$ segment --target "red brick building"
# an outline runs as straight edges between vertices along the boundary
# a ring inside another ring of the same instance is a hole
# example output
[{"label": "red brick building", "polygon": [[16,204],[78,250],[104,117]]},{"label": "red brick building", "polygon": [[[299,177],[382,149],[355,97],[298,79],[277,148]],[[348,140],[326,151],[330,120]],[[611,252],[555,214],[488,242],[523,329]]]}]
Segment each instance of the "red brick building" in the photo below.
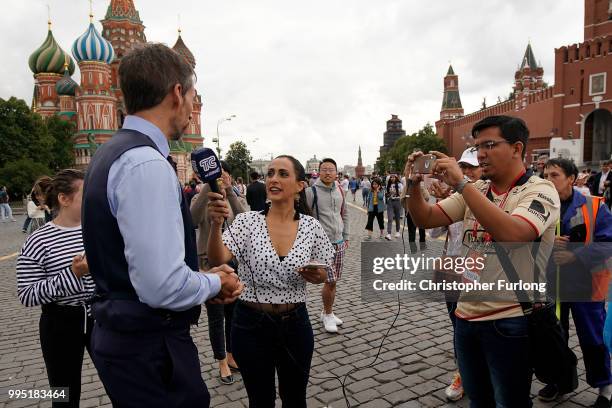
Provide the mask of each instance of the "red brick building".
[{"label": "red brick building", "polygon": [[532,47],[528,44],[519,69],[515,74],[513,92],[508,100],[472,113],[464,115],[459,95],[458,78],[451,66],[444,79],[444,93],[440,118],[436,123],[437,134],[446,141],[450,152],[457,158],[470,142],[472,125],[485,117],[492,115],[507,115],[523,118],[530,129],[530,140],[527,147],[526,162],[530,163],[541,153],[572,158],[579,164],[591,164],[612,157],[612,0],[585,0],[584,42],[555,49],[554,85],[549,86],[542,81],[544,70],[536,60]]}]

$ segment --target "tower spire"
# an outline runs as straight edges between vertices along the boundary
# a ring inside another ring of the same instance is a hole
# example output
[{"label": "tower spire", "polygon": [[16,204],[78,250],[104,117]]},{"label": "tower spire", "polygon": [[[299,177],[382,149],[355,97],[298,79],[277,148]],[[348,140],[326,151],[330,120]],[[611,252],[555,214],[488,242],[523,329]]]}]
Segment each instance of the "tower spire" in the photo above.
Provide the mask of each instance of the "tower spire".
[{"label": "tower spire", "polygon": [[443,100],[440,115],[440,119],[454,119],[463,116],[464,111],[461,103],[458,85],[458,78],[449,60],[449,65],[448,70],[444,78],[444,85]]}]

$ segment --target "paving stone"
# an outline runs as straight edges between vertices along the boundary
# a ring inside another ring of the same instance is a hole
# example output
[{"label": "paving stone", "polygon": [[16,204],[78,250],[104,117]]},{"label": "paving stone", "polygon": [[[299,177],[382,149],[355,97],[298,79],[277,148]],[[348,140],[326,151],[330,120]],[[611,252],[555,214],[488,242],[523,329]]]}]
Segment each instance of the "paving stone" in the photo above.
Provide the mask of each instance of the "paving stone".
[{"label": "paving stone", "polygon": [[394,392],[387,395],[383,395],[383,399],[384,398],[394,406],[413,399],[417,398],[417,394],[406,388],[399,390]]},{"label": "paving stone", "polygon": [[351,393],[355,393],[366,389],[373,388],[379,384],[373,379],[371,378],[367,378],[362,380],[352,383],[347,386],[347,388]]},{"label": "paving stone", "polygon": [[383,399],[375,399],[359,406],[362,408],[382,408],[391,407],[392,405],[385,400]]},{"label": "paving stone", "polygon": [[431,367],[427,369],[419,372],[418,375],[428,380],[439,377],[440,376],[445,373],[446,373],[446,370],[444,370],[438,367]]}]

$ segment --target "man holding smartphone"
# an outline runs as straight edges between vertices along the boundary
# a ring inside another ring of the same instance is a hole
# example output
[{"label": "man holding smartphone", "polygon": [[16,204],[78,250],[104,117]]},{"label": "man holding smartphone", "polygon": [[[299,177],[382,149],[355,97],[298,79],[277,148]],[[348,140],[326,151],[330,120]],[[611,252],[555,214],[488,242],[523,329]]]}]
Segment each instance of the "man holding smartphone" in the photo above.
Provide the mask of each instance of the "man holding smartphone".
[{"label": "man holding smartphone", "polygon": [[[491,116],[480,121],[473,128],[474,146],[480,166],[487,181],[480,180],[473,183],[461,170],[455,159],[438,152],[431,152],[437,156],[432,172],[455,190],[454,194],[434,205],[425,202],[418,187],[423,176],[412,171],[412,164],[421,153],[413,153],[408,158],[405,170],[409,183],[408,209],[416,224],[425,228],[445,226],[463,220],[464,224],[464,243],[470,247],[474,257],[487,255],[486,276],[472,270],[466,279],[475,281],[509,280],[497,257],[486,252],[478,256],[476,248],[489,247],[493,241],[500,242],[528,243],[537,239],[541,241],[540,250],[533,260],[530,245],[519,245],[508,254],[521,280],[528,282],[533,279],[534,261],[543,271],[550,253],[555,234],[555,225],[559,216],[559,197],[552,183],[525,171],[523,163],[529,132],[522,119],[505,116]],[[519,303],[515,301],[464,301],[460,297],[455,313],[457,317],[455,335],[457,358],[464,388],[473,406],[506,406],[516,408],[530,407],[531,367],[529,352],[528,322]]]}]

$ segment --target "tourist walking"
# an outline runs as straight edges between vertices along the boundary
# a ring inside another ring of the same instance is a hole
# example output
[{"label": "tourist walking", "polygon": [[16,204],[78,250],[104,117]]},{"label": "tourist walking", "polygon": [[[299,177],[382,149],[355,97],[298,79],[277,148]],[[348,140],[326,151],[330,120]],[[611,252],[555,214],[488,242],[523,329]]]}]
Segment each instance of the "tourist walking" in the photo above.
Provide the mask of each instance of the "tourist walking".
[{"label": "tourist walking", "polygon": [[349,225],[348,212],[346,206],[346,197],[336,181],[337,171],[337,164],[332,158],[324,158],[319,165],[319,172],[320,176],[312,187],[306,189],[306,202],[313,215],[321,224],[334,248],[333,272],[334,278],[325,282],[322,291],[323,310],[321,314],[321,320],[326,331],[330,333],[338,333],[338,327],[344,322],[334,314],[333,309],[336,293],[336,286],[342,274],[345,252],[349,244]]},{"label": "tourist walking", "polygon": [[2,186],[0,189],[0,213],[1,221],[4,222],[10,220],[13,222],[17,221],[13,216],[11,207],[10,206],[10,197],[7,190],[6,186]]},{"label": "tourist walking", "polygon": [[385,209],[384,192],[382,188],[380,179],[376,178],[371,181],[371,190],[366,199],[368,213],[368,217],[366,227],[367,235],[365,239],[369,241],[372,239],[373,229],[373,223],[375,218],[377,220],[380,232],[380,239],[384,239],[384,217]]},{"label": "tourist walking", "polygon": [[401,236],[400,230],[401,224],[401,212],[403,211],[400,200],[403,191],[403,187],[397,175],[394,174],[390,176],[385,189],[385,195],[387,206],[387,234],[385,238],[389,240],[393,239],[391,234],[392,230],[393,220],[395,220],[396,228],[395,237],[397,238]]}]

